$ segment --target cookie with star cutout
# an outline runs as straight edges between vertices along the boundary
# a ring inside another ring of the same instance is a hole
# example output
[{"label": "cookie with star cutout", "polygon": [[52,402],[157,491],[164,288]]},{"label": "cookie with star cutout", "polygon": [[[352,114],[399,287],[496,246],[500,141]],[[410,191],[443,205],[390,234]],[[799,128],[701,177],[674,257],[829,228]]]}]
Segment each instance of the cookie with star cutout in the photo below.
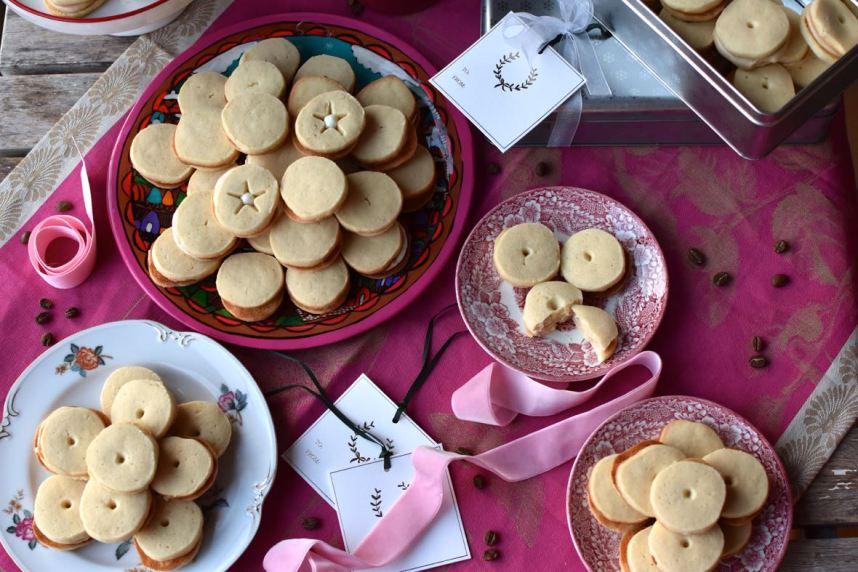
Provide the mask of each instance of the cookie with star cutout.
[{"label": "cookie with star cutout", "polygon": [[365,126],[366,121],[364,108],[353,96],[344,91],[332,91],[319,94],[306,103],[296,118],[294,128],[295,145],[302,152],[309,155],[317,155],[333,159],[342,157],[350,153],[357,143]]},{"label": "cookie with star cutout", "polygon": [[236,236],[246,238],[260,234],[270,225],[277,213],[280,203],[278,182],[268,170],[258,165],[245,164],[232,169],[220,177],[215,187],[212,204],[215,217],[221,226]]}]

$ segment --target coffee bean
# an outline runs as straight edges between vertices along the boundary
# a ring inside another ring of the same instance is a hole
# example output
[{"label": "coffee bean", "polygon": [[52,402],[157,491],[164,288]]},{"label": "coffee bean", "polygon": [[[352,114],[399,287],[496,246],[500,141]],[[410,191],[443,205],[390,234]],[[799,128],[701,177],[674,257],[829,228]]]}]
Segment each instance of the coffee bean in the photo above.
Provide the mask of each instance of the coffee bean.
[{"label": "coffee bean", "polygon": [[480,474],[478,474],[473,477],[473,482],[474,486],[478,489],[484,489],[487,484],[485,477]]},{"label": "coffee bean", "polygon": [[756,369],[764,368],[768,365],[768,361],[766,357],[761,355],[757,355],[750,358],[749,362],[750,366]]},{"label": "coffee bean", "polygon": [[49,299],[45,298],[41,298],[39,303],[41,307],[45,309],[49,309],[53,308],[53,302]]},{"label": "coffee bean", "polygon": [[31,233],[30,231],[26,231],[21,234],[20,238],[20,242],[23,244],[27,244],[29,240]]},{"label": "coffee bean", "polygon": [[71,202],[63,200],[57,202],[55,207],[58,212],[66,212],[72,209],[73,206]]},{"label": "coffee bean", "polygon": [[716,286],[721,287],[725,286],[731,282],[732,278],[729,273],[723,271],[716,273],[713,277],[713,284]]},{"label": "coffee bean", "polygon": [[790,280],[788,276],[784,274],[775,274],[771,280],[772,286],[776,288],[780,288],[786,286]]},{"label": "coffee bean", "polygon": [[74,318],[78,316],[80,312],[78,308],[74,307],[69,307],[65,312],[65,317],[69,319],[70,319]]},{"label": "coffee bean", "polygon": [[500,556],[500,552],[496,549],[486,549],[483,554],[483,559],[487,561],[492,561],[498,559]]},{"label": "coffee bean", "polygon": [[301,523],[302,527],[306,530],[313,530],[319,527],[320,522],[318,518],[312,517],[309,517],[302,519]]},{"label": "coffee bean", "polygon": [[776,242],[774,247],[774,251],[779,254],[786,253],[789,249],[789,243],[784,240],[780,240]]},{"label": "coffee bean", "polygon": [[699,250],[695,248],[690,248],[688,252],[688,258],[691,263],[697,266],[704,266],[706,262],[706,258],[704,254]]},{"label": "coffee bean", "polygon": [[765,345],[761,337],[755,335],[752,340],[752,347],[755,352],[759,353],[764,349]]},{"label": "coffee bean", "polygon": [[499,540],[499,536],[497,532],[490,530],[485,533],[484,540],[486,545],[490,546],[494,546]]},{"label": "coffee bean", "polygon": [[547,175],[550,171],[550,167],[547,163],[543,162],[538,162],[535,168],[536,175],[542,177]]},{"label": "coffee bean", "polygon": [[51,319],[51,315],[49,312],[45,311],[40,313],[36,316],[35,320],[37,324],[44,324],[50,321]]},{"label": "coffee bean", "polygon": [[46,332],[41,338],[41,342],[43,346],[50,346],[54,344],[54,336],[50,332]]}]

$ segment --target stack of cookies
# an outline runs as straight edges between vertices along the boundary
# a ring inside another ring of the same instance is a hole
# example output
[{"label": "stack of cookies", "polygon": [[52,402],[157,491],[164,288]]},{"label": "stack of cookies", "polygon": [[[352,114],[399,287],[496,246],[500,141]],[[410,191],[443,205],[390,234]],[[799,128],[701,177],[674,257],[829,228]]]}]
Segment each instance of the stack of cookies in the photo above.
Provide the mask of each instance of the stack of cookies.
[{"label": "stack of cookies", "polygon": [[435,161],[430,151],[418,142],[419,107],[409,87],[397,77],[387,75],[367,85],[355,95],[356,73],[344,59],[326,55],[313,56],[301,64],[299,51],[286,39],[274,38],[259,42],[246,51],[229,78],[211,71],[199,72],[186,79],[177,96],[182,115],[178,125],[152,124],[141,130],[131,144],[130,159],[137,172],[158,187],[175,188],[187,183],[187,194],[174,213],[173,226],[162,233],[149,249],[148,266],[152,281],[165,288],[191,285],[216,273],[216,287],[225,308],[242,321],[262,321],[276,313],[286,292],[296,307],[314,315],[333,311],[343,304],[350,289],[352,272],[375,280],[400,272],[408,261],[409,237],[398,216],[421,209],[433,196],[436,180]]},{"label": "stack of cookies", "polygon": [[106,0],[44,0],[45,7],[49,13],[58,16],[68,18],[83,18],[103,5]]},{"label": "stack of cookies", "polygon": [[[493,251],[494,266],[503,280],[518,288],[528,288],[523,311],[524,331],[530,337],[547,335],[559,325],[573,318],[576,326],[591,345],[600,364],[616,352],[618,336],[617,326],[612,316],[602,308],[583,304],[585,293],[603,296],[616,290],[624,280],[628,270],[625,252],[618,240],[608,232],[595,228],[585,229],[570,236],[561,247],[552,230],[540,223],[522,223],[506,229],[495,239]],[[552,280],[559,272],[565,281]]]},{"label": "stack of cookies", "polygon": [[768,477],[762,464],[751,454],[726,447],[716,433],[705,424],[677,419],[663,427],[658,440],[642,442],[621,453],[604,457],[593,468],[588,480],[588,502],[592,514],[603,526],[622,533],[619,558],[623,571],[705,572],[714,569],[720,560],[741,552],[750,539],[753,519],[761,512],[769,493]]},{"label": "stack of cookies", "polygon": [[35,497],[33,530],[37,540],[46,547],[61,550],[73,550],[91,542],[118,543],[132,538],[142,564],[152,570],[173,570],[190,562],[196,557],[202,542],[204,518],[200,508],[194,501],[213,485],[217,474],[218,459],[228,447],[232,433],[231,422],[215,402],[195,401],[178,404],[157,373],[141,366],[120,367],[108,377],[101,391],[101,411],[80,407],[60,407],[47,416],[38,426],[34,439],[34,452],[40,464],[53,475],[41,483]]},{"label": "stack of cookies", "polygon": [[797,91],[808,85],[833,63],[858,43],[858,6],[850,0],[813,0],[800,14],[770,0],[662,0],[663,7],[659,15],[665,23],[693,48],[700,52],[716,66],[731,73],[734,86],[764,112],[775,113],[792,98]]}]

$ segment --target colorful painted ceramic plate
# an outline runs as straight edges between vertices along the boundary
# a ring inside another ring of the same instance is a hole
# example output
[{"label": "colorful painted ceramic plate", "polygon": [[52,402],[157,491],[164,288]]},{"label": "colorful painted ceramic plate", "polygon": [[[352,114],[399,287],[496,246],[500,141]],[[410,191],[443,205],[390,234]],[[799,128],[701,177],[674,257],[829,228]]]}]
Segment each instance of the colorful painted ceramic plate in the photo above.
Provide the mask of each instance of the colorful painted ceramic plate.
[{"label": "colorful painted ceramic plate", "polygon": [[[221,340],[241,345],[275,349],[293,349],[319,346],[359,334],[389,319],[424,291],[454,251],[464,226],[472,188],[472,146],[467,122],[427,83],[435,69],[415,50],[381,30],[351,19],[321,14],[285,14],[247,22],[199,40],[195,49],[180,56],[155,79],[134,107],[117,141],[111,163],[108,191],[111,225],[124,260],[136,280],[162,308],[191,328]],[[355,70],[359,87],[383,75],[398,75],[411,87],[420,104],[419,138],[434,154],[439,175],[435,194],[424,210],[401,217],[411,237],[407,265],[401,273],[382,280],[356,279],[344,305],[332,312],[317,317],[300,311],[286,301],[271,319],[249,324],[236,319],[223,306],[214,287],[214,278],[183,288],[159,288],[148,277],[146,259],[148,249],[163,228],[171,226],[172,213],[185,196],[185,189],[162,190],[150,184],[131,168],[128,151],[135,133],[152,122],[177,122],[179,110],[175,97],[184,80],[197,70],[213,70],[230,75],[243,52],[259,40],[275,36],[287,37],[300,50],[303,59],[323,53],[345,58]]]},{"label": "colorful painted ceramic plate", "polygon": [[[666,307],[668,288],[667,270],[662,252],[653,234],[637,216],[619,202],[596,192],[572,187],[544,187],[530,190],[515,196],[497,206],[480,220],[467,238],[460,254],[456,274],[456,293],[460,311],[469,330],[478,343],[497,360],[534,378],[557,382],[569,382],[595,378],[643,350],[658,327]],[[623,286],[608,295],[585,295],[584,303],[601,307],[614,315],[620,333],[617,352],[603,364],[596,364],[595,354],[571,321],[559,326],[557,331],[540,338],[530,338],[524,332],[522,314],[527,288],[515,288],[502,280],[495,269],[492,256],[494,240],[504,229],[525,222],[538,222],[550,227],[561,242],[577,231],[594,227],[606,230],[618,239],[625,249],[630,269]]]},{"label": "colorful painted ceramic plate", "polygon": [[99,408],[100,389],[110,372],[123,365],[142,365],[158,372],[179,401],[206,400],[217,402],[233,422],[233,435],[229,448],[219,460],[218,477],[213,488],[197,501],[205,513],[205,533],[199,556],[183,570],[206,572],[227,569],[249,545],[259,526],[262,505],[275,476],[277,460],[276,440],[272,420],[262,393],[247,370],[219,343],[196,333],[175,332],[158,323],[147,321],[120,321],[97,326],[71,336],[46,351],[24,371],[11,388],[6,399],[0,433],[0,457],[5,461],[0,476],[0,502],[5,506],[0,514],[0,542],[17,565],[25,571],[63,570],[68,572],[142,569],[138,555],[130,542],[111,545],[93,543],[72,552],[60,552],[40,546],[32,535],[32,509],[37,486],[49,475],[33,456],[33,436],[39,422],[54,409],[65,404]]},{"label": "colorful painted ceramic plate", "polygon": [[762,572],[775,572],[783,557],[788,543],[792,520],[792,501],[788,478],[781,462],[771,445],[760,432],[746,420],[728,409],[710,401],[684,396],[665,396],[648,399],[624,409],[607,420],[588,438],[574,462],[567,490],[567,519],[573,542],[579,555],[589,570],[598,572],[619,571],[618,552],[621,535],[600,525],[589,511],[587,497],[587,482],[590,471],[597,461],[608,455],[620,452],[644,440],[657,438],[661,428],[671,420],[680,419],[702,422],[714,429],[727,446],[745,451],[757,457],[763,464],[769,477],[770,494],[761,514],[753,522],[750,542],[742,552],[722,562],[718,570],[724,572],[754,570]]}]

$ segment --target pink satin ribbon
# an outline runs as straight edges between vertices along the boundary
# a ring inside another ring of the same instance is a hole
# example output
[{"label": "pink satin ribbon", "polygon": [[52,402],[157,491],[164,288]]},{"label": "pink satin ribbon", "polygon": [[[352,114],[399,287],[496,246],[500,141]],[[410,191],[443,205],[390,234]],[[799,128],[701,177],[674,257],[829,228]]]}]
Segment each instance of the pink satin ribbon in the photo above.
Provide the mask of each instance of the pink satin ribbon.
[{"label": "pink satin ribbon", "polygon": [[452,461],[463,460],[481,467],[510,482],[524,480],[545,472],[574,458],[592,432],[614,413],[653,394],[661,371],[661,360],[657,353],[646,351],[612,370],[591,389],[581,392],[551,389],[503,366],[491,364],[453,394],[453,411],[461,419],[497,425],[506,425],[519,413],[540,416],[555,414],[585,402],[604,384],[634,366],[642,366],[650,372],[648,378],[624,394],[598,406],[480,454],[469,456],[422,447],[415,450],[412,459],[415,472],[412,484],[351,554],[318,540],[306,539],[290,539],[279,542],[266,553],[263,565],[268,572],[328,572],[372,568],[385,565],[406,553],[436,517],[443,503],[445,470]]},{"label": "pink satin ribbon", "polygon": [[[92,273],[96,258],[96,250],[95,227],[92,210],[91,192],[85,162],[81,155],[81,188],[85,210],[93,232],[78,218],[70,215],[55,215],[45,218],[32,229],[28,245],[28,257],[37,274],[50,285],[59,289],[69,289],[78,286]],[[76,252],[69,260],[58,266],[50,266],[45,259],[48,247],[53,241],[65,238],[77,243]]]}]

